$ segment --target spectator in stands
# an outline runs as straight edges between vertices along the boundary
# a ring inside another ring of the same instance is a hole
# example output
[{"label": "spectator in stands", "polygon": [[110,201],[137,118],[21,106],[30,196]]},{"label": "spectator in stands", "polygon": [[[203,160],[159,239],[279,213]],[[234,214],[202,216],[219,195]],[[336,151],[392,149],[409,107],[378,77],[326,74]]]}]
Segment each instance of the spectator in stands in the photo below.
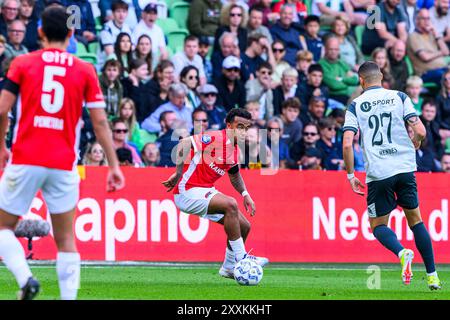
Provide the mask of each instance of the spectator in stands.
[{"label": "spectator in stands", "polygon": [[421,76],[424,82],[432,82],[439,84],[444,73],[447,63],[444,57],[449,55],[449,49],[441,36],[440,37],[430,22],[430,15],[428,9],[421,9],[417,15],[416,20],[416,30],[408,37],[407,48],[408,55],[413,64],[416,75]]},{"label": "spectator in stands", "polygon": [[303,126],[301,122],[298,117],[299,116],[301,104],[299,99],[296,97],[292,97],[283,102],[280,117],[283,122],[283,131],[282,140],[290,147],[298,142],[301,138]]},{"label": "spectator in stands", "polygon": [[135,60],[131,60],[130,65],[131,72],[128,77],[122,79],[121,81],[123,88],[123,96],[131,99],[135,102],[137,111],[137,117],[139,122],[143,119],[145,115],[149,114],[149,109],[152,109],[149,105],[149,100],[147,96],[148,92],[147,88],[144,84],[144,80],[148,79],[148,71],[146,61],[142,59]]},{"label": "spectator in stands", "polygon": [[144,114],[141,115],[138,109],[138,122],[140,123],[148,116],[155,111],[157,107],[169,101],[168,96],[169,87],[175,82],[174,67],[172,62],[168,60],[162,60],[157,66],[154,72],[154,77],[144,85],[145,91],[149,93],[145,95],[147,101],[147,105],[145,113],[145,117],[141,118]]},{"label": "spectator in stands", "polygon": [[379,67],[383,75],[383,78],[382,83],[385,89],[391,89],[394,83],[394,79],[392,78],[391,71],[390,63],[388,58],[388,54],[387,50],[383,47],[384,48],[376,48],[372,53],[372,61],[374,61]]},{"label": "spectator in stands", "polygon": [[322,154],[320,150],[314,147],[309,147],[311,148],[306,149],[304,154],[299,162],[298,168],[301,170],[323,170],[322,165],[322,157],[321,159]]},{"label": "spectator in stands", "polygon": [[362,44],[361,48],[364,55],[370,55],[375,48],[380,47],[384,47],[388,49],[398,40],[406,41],[408,37],[408,33],[406,29],[406,18],[402,10],[399,5],[400,0],[385,0],[377,5],[380,13],[380,21],[373,19],[367,23],[363,33]]},{"label": "spectator in stands", "polygon": [[344,166],[342,151],[342,147],[341,143],[335,141],[336,133],[336,124],[334,119],[330,118],[324,118],[319,121],[320,134],[321,138],[317,143],[317,147],[321,150],[324,158],[323,164],[325,170],[342,170]]},{"label": "spectator in stands", "polygon": [[146,130],[151,133],[157,133],[162,129],[159,122],[160,118],[160,114],[165,111],[173,111],[177,115],[177,119],[184,121],[186,126],[189,133],[192,129],[192,111],[186,107],[185,101],[188,91],[186,85],[179,83],[175,83],[170,86],[168,96],[170,101],[166,103],[157,108],[153,113],[142,122],[142,128]]},{"label": "spectator in stands", "polygon": [[160,137],[169,132],[177,120],[177,116],[175,112],[171,111],[165,111],[160,114],[159,121],[161,129],[158,133],[159,138]]},{"label": "spectator in stands", "polygon": [[421,78],[417,76],[411,76],[407,79],[406,88],[406,92],[411,99],[417,114],[421,115],[422,111],[422,107],[423,99],[420,95],[421,92],[423,88],[423,82]]},{"label": "spectator in stands", "polygon": [[116,155],[120,166],[134,166],[135,164],[133,160],[133,155],[131,150],[124,147],[120,147],[116,149]]},{"label": "spectator in stands", "polygon": [[133,57],[133,52],[131,38],[128,33],[120,33],[117,37],[116,42],[114,46],[114,55],[113,57],[119,61],[122,67],[121,69],[122,73],[122,77],[127,77],[130,71],[130,62]]},{"label": "spectator in stands", "polygon": [[434,6],[430,9],[430,13],[431,23],[434,27],[436,31],[438,37],[443,37],[443,39],[447,44],[448,47],[450,44],[450,13],[449,8],[450,0],[434,0]]},{"label": "spectator in stands", "polygon": [[18,18],[19,12],[20,2],[17,0],[4,0],[1,6],[0,27],[0,34],[4,36],[6,39],[8,36],[7,32],[8,26],[9,24]]},{"label": "spectator in stands", "polygon": [[293,144],[290,148],[290,155],[292,162],[290,167],[293,169],[298,169],[301,164],[301,159],[305,154],[306,150],[309,148],[315,148],[317,143],[320,138],[319,129],[318,125],[313,123],[309,123],[304,126],[302,134],[302,139],[296,143]]},{"label": "spectator in stands", "polygon": [[434,158],[439,159],[443,156],[444,150],[439,133],[439,124],[436,119],[437,113],[437,107],[436,103],[432,100],[426,100],[423,104],[422,109],[422,113],[420,118],[424,125],[426,129],[426,134],[427,144],[428,148],[432,151]]},{"label": "spectator in stands", "polygon": [[343,135],[343,128],[345,121],[345,115],[346,111],[343,109],[336,108],[336,109],[331,110],[331,112],[326,112],[325,114],[329,117],[333,119],[334,119],[336,126],[336,131],[335,142],[337,142],[342,143]]},{"label": "spectator in stands", "polygon": [[259,6],[253,6],[250,8],[249,15],[249,20],[247,26],[247,30],[250,37],[253,34],[261,34],[265,36],[268,40],[269,44],[272,45],[273,41],[272,35],[267,27],[263,25],[263,7]]},{"label": "spectator in stands", "polygon": [[333,2],[324,0],[312,0],[312,6],[311,10],[313,15],[319,16],[320,18],[321,25],[330,26],[336,17],[343,16],[350,20],[350,18],[345,11],[344,4],[344,0],[338,0]]},{"label": "spectator in stands", "polygon": [[233,56],[229,56],[224,59],[222,66],[222,76],[215,81],[215,85],[219,92],[219,104],[223,106],[227,112],[233,108],[238,107],[243,108],[245,104],[245,88],[243,82],[239,79],[239,75],[241,67],[241,63],[238,57]]},{"label": "spectator in stands", "polygon": [[307,81],[308,70],[309,66],[313,64],[314,62],[314,58],[312,52],[311,52],[307,50],[300,50],[296,55],[296,67],[298,74],[298,85]]},{"label": "spectator in stands", "polygon": [[300,33],[297,29],[293,27],[293,23],[294,9],[289,5],[283,5],[280,12],[280,20],[276,22],[276,24],[272,26],[270,30],[272,34],[273,40],[280,40],[284,43],[286,52],[285,55],[284,60],[290,64],[291,66],[295,66],[295,61],[296,53],[300,50],[304,49],[301,44],[300,39]]},{"label": "spectator in stands", "polygon": [[340,57],[346,63],[351,67],[353,71],[357,71],[359,67],[365,60],[360,48],[357,43],[356,39],[350,34],[350,30],[351,26],[350,21],[346,18],[342,16],[337,16],[332,24],[331,29],[332,34],[339,39]]},{"label": "spectator in stands", "polygon": [[418,12],[419,8],[417,5],[417,0],[400,0],[400,8],[402,9],[404,16],[405,14],[406,29],[408,33],[409,34],[410,34],[415,31],[415,19]]},{"label": "spectator in stands", "polygon": [[241,68],[245,69],[244,73],[246,77],[242,80],[245,81],[255,78],[256,72],[259,67],[265,60],[260,57],[265,52],[268,56],[268,61],[273,67],[275,64],[275,62],[272,50],[270,46],[266,37],[260,34],[253,34],[248,39],[248,47],[243,55],[241,55],[242,61]]},{"label": "spectator in stands", "polygon": [[231,56],[240,57],[240,51],[238,45],[238,39],[232,32],[226,32],[222,34],[219,40],[220,47],[220,51],[213,52],[211,60],[213,69],[212,74],[213,81],[221,77],[222,73],[222,66],[223,62],[226,57]]},{"label": "spectator in stands", "polygon": [[144,59],[146,62],[148,70],[148,74],[150,78],[153,76],[153,70],[155,69],[156,65],[156,59],[153,58],[151,37],[147,36],[149,35],[143,34],[138,39],[136,47],[133,53],[133,58],[136,59]]},{"label": "spectator in stands", "polygon": [[144,145],[141,153],[141,157],[143,162],[143,166],[148,167],[157,167],[159,166],[160,158],[160,154],[159,149],[156,143],[152,143],[150,142]]},{"label": "spectator in stands", "polygon": [[364,153],[361,146],[359,142],[360,140],[360,131],[358,131],[358,133],[354,135],[353,139],[353,143],[354,163],[354,169],[355,171],[364,172],[365,170],[364,157]]},{"label": "spectator in stands", "polygon": [[103,27],[102,31],[100,33],[100,42],[107,57],[108,57],[114,53],[114,45],[116,42],[117,36],[122,33],[132,34],[131,29],[125,22],[128,15],[128,4],[121,0],[117,0],[112,3],[112,19],[106,22]]},{"label": "spectator in stands", "polygon": [[19,19],[24,23],[26,27],[25,38],[23,44],[30,52],[37,50],[40,48],[38,32],[37,18],[33,15],[33,11],[35,7],[35,0],[21,0],[19,10]]},{"label": "spectator in stands", "polygon": [[127,136],[129,132],[129,129],[127,125],[123,120],[117,118],[113,119],[111,123],[112,129],[113,145],[116,150],[120,148],[125,148],[131,151],[133,163],[140,165],[142,162],[138,153],[136,149],[127,142]]},{"label": "spectator in stands", "polygon": [[291,67],[285,70],[284,69],[282,76],[280,85],[274,89],[273,93],[274,99],[273,97],[274,113],[275,115],[279,115],[281,112],[283,102],[289,98],[295,97],[299,97],[300,93],[298,83],[298,71]]},{"label": "spectator in stands", "polygon": [[[142,11],[138,0],[123,0],[128,6],[128,13],[124,23],[128,25],[132,31],[136,26],[141,16]],[[101,12],[101,16],[103,21],[107,22],[114,19],[112,9],[112,5],[118,0],[99,0],[99,8]]]},{"label": "spectator in stands", "polygon": [[290,67],[289,63],[287,63],[284,59],[286,53],[285,46],[283,42],[279,40],[275,40],[272,45],[272,52],[274,53],[275,65],[274,71],[272,75],[272,88],[274,88],[281,84],[281,80],[282,74],[284,70]]},{"label": "spectator in stands", "polygon": [[206,83],[206,77],[202,59],[198,53],[199,49],[199,41],[197,37],[191,35],[184,38],[184,50],[175,54],[171,60],[174,65],[174,70],[176,78],[179,78],[181,72],[185,67],[189,66],[193,66],[199,71],[199,76],[200,84]]},{"label": "spectator in stands", "polygon": [[179,119],[175,119],[165,133],[161,135],[156,141],[159,148],[160,154],[160,158],[159,167],[174,167],[175,163],[172,161],[173,157],[172,158],[173,153],[176,148],[180,138],[183,138],[189,136],[189,132],[184,121]]},{"label": "spectator in stands", "polygon": [[95,20],[92,11],[91,6],[88,0],[64,0],[65,7],[77,6],[77,11],[82,17],[79,21],[80,25],[75,28],[75,37],[78,42],[82,43],[86,46],[90,43],[98,40],[97,38],[95,26]]},{"label": "spectator in stands", "polygon": [[406,88],[406,82],[409,75],[408,70],[408,66],[405,58],[406,56],[406,45],[403,41],[399,40],[394,43],[394,45],[389,49],[388,54],[391,67],[391,75],[394,80],[392,88],[394,90],[398,90],[404,92]]},{"label": "spectator in stands", "polygon": [[288,163],[293,162],[290,158],[289,151],[289,147],[281,137],[283,134],[283,121],[278,117],[271,117],[267,122],[267,145],[270,150],[271,158],[270,164],[272,169],[284,169],[288,168]]},{"label": "spectator in stands", "polygon": [[448,70],[443,74],[441,82],[441,89],[436,101],[438,106],[437,113],[437,120],[440,126],[439,133],[442,139],[442,143],[445,145],[446,141],[450,138],[450,69],[446,69]]},{"label": "spectator in stands", "polygon": [[257,169],[266,168],[270,166],[271,157],[271,153],[269,147],[265,144],[261,144],[261,138],[259,135],[259,130],[257,126],[252,126],[248,129],[245,143],[245,147],[239,149],[240,153],[239,162],[241,164],[241,168],[252,169]]},{"label": "spectator in stands", "polygon": [[252,102],[251,100],[246,103],[245,108],[251,115],[252,126],[253,125],[259,128],[257,129],[265,129],[265,120],[261,119],[260,115],[261,111],[260,103],[259,102],[254,100]]},{"label": "spectator in stands", "polygon": [[142,13],[142,18],[133,30],[132,37],[133,44],[136,44],[138,39],[142,34],[146,34],[150,36],[152,44],[152,53],[154,57],[159,57],[159,60],[163,60],[168,58],[168,53],[166,47],[166,43],[163,31],[159,26],[155,23],[157,19],[157,4],[153,3],[148,3],[145,7]]},{"label": "spectator in stands", "polygon": [[217,104],[217,98],[218,92],[217,88],[213,85],[209,84],[205,84],[198,89],[201,101],[199,108],[205,111],[207,114],[209,122],[209,127],[213,130],[225,129],[225,124],[226,112],[224,108]]},{"label": "spectator in stands", "polygon": [[102,69],[102,73],[99,78],[99,81],[102,91],[106,105],[106,112],[108,117],[112,117],[116,115],[118,111],[118,107],[122,99],[123,95],[123,87],[121,81],[120,82],[121,65],[118,61],[114,59],[109,59],[104,65]]},{"label": "spectator in stands", "polygon": [[21,20],[15,20],[8,25],[8,42],[5,47],[5,57],[8,58],[16,57],[17,56],[28,53],[28,49],[23,45],[23,41],[25,37],[26,28],[24,24]]},{"label": "spectator in stands", "polygon": [[277,21],[280,17],[280,16],[279,12],[273,12],[272,9],[272,0],[249,0],[248,4],[249,2],[250,7],[257,6],[262,8],[263,16],[263,22],[262,22],[264,26],[268,27]]},{"label": "spectator in stands", "polygon": [[307,81],[299,84],[299,97],[303,108],[300,113],[304,115],[309,111],[306,109],[312,96],[317,96],[325,98],[325,108],[329,107],[328,106],[328,100],[329,92],[327,87],[323,83],[323,70],[320,64],[312,64],[308,69],[308,74]]},{"label": "spectator in stands", "polygon": [[213,68],[210,55],[209,54],[209,50],[210,46],[209,41],[205,38],[204,37],[199,40],[199,49],[198,53],[201,58],[202,58],[203,68],[205,72],[206,79],[206,83],[208,83],[212,82],[213,72]]},{"label": "spectator in stands", "polygon": [[[348,1],[343,1],[344,10],[352,24],[355,25],[364,25],[369,15],[369,9],[376,4],[377,0],[352,0]],[[343,17],[342,15],[338,17]]]},{"label": "spectator in stands", "polygon": [[[438,166],[438,161],[435,160],[432,151],[428,147],[428,143],[426,137],[421,143],[419,148],[415,150],[416,155],[416,159],[417,169],[418,172],[435,172],[439,171]],[[407,126],[408,133],[411,139],[415,138],[414,137],[414,133],[410,126]]]},{"label": "spectator in stands", "polygon": [[339,58],[340,49],[339,44],[339,39],[331,35],[325,42],[325,56],[319,62],[323,69],[324,73],[324,84],[329,88],[330,98],[334,99],[343,104],[346,104],[350,96],[359,82],[358,76],[353,72],[351,71],[351,67]]},{"label": "spectator in stands", "polygon": [[82,163],[83,165],[92,166],[104,166],[108,165],[106,157],[104,151],[102,147],[98,142],[94,141],[94,142],[88,144],[86,150],[86,151],[83,157]]},{"label": "spectator in stands", "polygon": [[271,87],[271,82],[272,68],[271,64],[267,62],[262,62],[259,66],[258,70],[256,72],[256,79],[248,80],[245,85],[246,93],[246,101],[258,101],[260,108],[259,117],[258,121],[260,125],[264,126],[266,121],[274,115],[273,97],[273,93]]},{"label": "spectator in stands", "polygon": [[313,60],[317,63],[323,55],[323,43],[321,37],[319,37],[320,24],[320,20],[318,16],[313,15],[309,15],[304,21],[305,27],[305,31],[304,35],[301,35],[302,47],[306,50],[310,51],[313,55]]},{"label": "spectator in stands", "polygon": [[190,8],[188,17],[187,24],[190,34],[194,35],[200,38],[205,37],[207,38],[210,44],[213,44],[215,35],[220,23],[220,13],[222,6],[220,0],[192,0]]},{"label": "spectator in stands", "polygon": [[202,133],[208,130],[209,121],[207,113],[203,110],[199,108],[198,108],[193,111],[192,116],[193,129],[192,130],[191,135],[196,135],[194,134]]},{"label": "spectator in stands", "polygon": [[441,161],[441,166],[442,172],[449,173],[450,173],[450,153],[447,153],[443,155]]},{"label": "spectator in stands", "polygon": [[307,15],[307,8],[305,4],[300,0],[281,0],[274,4],[273,7],[272,12],[279,13],[281,12],[281,8],[285,5],[289,5],[294,8],[293,22],[297,23],[302,26],[304,20]]},{"label": "spectator in stands", "polygon": [[197,93],[197,88],[200,86],[199,73],[198,69],[194,66],[186,66],[181,70],[180,77],[181,83],[185,84],[188,90],[185,103],[186,107],[192,111],[200,105],[201,101]]},{"label": "spectator in stands", "polygon": [[319,122],[324,116],[326,108],[326,99],[325,97],[320,95],[316,96],[312,95],[308,103],[308,111],[305,113],[301,113],[300,118],[301,122],[305,125],[311,123],[318,124]]},{"label": "spectator in stands", "polygon": [[247,13],[240,5],[236,4],[232,4],[222,8],[220,21],[221,25],[216,31],[215,36],[215,40],[213,50],[215,52],[220,51],[220,45],[218,41],[223,33],[227,32],[231,32],[237,37],[238,41],[238,47],[241,54],[245,51],[247,47],[247,39],[248,35],[246,27],[248,18]]},{"label": "spectator in stands", "polygon": [[[0,84],[3,84],[4,78],[6,74],[6,70],[3,70],[6,68],[3,68],[3,64],[12,59],[6,59],[5,55],[6,45],[6,39],[2,36],[4,35],[0,35],[0,64],[1,68],[0,75]],[[1,85],[0,87],[1,89]]]},{"label": "spectator in stands", "polygon": [[117,118],[118,118],[124,121],[129,129],[128,136],[128,141],[133,142],[136,146],[138,150],[141,150],[143,146],[143,142],[141,141],[140,130],[139,124],[137,123],[136,116],[136,109],[135,104],[132,99],[127,98],[123,98],[119,106],[119,109],[117,113]]}]

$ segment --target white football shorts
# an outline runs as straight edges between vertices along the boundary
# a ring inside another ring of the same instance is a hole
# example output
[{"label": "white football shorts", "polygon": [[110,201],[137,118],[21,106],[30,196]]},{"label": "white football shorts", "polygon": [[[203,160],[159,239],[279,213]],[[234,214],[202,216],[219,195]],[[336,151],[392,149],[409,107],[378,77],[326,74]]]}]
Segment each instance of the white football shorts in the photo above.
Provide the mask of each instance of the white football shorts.
[{"label": "white football shorts", "polygon": [[210,220],[214,222],[220,221],[224,216],[223,214],[208,214],[208,207],[210,202],[214,195],[220,192],[213,187],[209,188],[194,187],[182,193],[174,195],[175,205],[183,212],[189,214],[193,214]]},{"label": "white football shorts", "polygon": [[79,197],[79,186],[80,178],[77,169],[70,171],[46,168],[40,166],[8,164],[5,169],[0,181],[0,209],[14,215],[21,216],[27,213],[35,196],[40,188],[48,209],[51,214],[65,213],[73,209],[77,204]]}]

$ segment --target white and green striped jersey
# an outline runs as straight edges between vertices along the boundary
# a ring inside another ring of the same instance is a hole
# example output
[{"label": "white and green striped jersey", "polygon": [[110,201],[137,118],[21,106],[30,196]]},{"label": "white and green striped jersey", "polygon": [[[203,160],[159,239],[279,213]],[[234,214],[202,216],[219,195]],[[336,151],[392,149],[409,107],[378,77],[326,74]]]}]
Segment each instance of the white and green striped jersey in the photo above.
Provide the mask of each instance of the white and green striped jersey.
[{"label": "white and green striped jersey", "polygon": [[357,133],[359,128],[360,134],[360,143],[363,150],[366,173],[366,182],[381,180],[388,178],[397,174],[416,171],[417,168],[416,163],[415,148],[408,134],[405,121],[412,117],[417,115],[411,100],[405,93],[393,90],[388,90],[377,86],[366,89],[358,98],[355,98],[346,111],[345,122],[343,130],[351,130]]}]

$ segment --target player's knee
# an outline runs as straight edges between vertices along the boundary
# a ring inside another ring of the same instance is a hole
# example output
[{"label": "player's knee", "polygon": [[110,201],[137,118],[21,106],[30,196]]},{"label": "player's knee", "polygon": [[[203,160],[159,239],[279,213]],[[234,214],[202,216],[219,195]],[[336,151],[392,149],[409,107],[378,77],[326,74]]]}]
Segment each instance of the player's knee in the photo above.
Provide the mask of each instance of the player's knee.
[{"label": "player's knee", "polygon": [[226,204],[226,210],[227,214],[237,215],[238,213],[238,206],[237,201],[233,198],[229,198]]}]

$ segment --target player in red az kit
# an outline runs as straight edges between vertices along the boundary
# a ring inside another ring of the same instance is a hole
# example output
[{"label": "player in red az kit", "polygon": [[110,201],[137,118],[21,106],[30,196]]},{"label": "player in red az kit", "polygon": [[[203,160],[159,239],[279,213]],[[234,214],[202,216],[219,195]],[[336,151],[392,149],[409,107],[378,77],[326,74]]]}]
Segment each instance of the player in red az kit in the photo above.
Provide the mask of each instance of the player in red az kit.
[{"label": "player in red az kit", "polygon": [[245,141],[247,131],[251,124],[251,115],[246,110],[237,108],[230,111],[226,118],[226,129],[219,131],[208,131],[182,139],[178,145],[176,162],[177,166],[176,171],[168,180],[163,182],[168,191],[174,190],[175,205],[183,212],[197,215],[223,225],[227,236],[227,247],[224,262],[219,271],[220,276],[234,279],[233,269],[236,262],[244,258],[250,258],[263,267],[270,261],[266,258],[249,255],[245,249],[244,243],[250,231],[250,223],[240,211],[234,198],[224,195],[214,188],[214,183],[227,173],[233,186],[244,198],[244,206],[247,211],[251,208],[251,217],[256,213],[255,204],[247,191],[239,169],[238,159],[239,151],[237,143]]},{"label": "player in red az kit", "polygon": [[[42,27],[38,29],[44,49],[16,57],[12,62],[0,96],[0,168],[3,169],[9,160],[0,181],[0,256],[5,264],[15,277],[21,289],[18,298],[22,300],[32,300],[40,290],[39,282],[34,279],[25,258],[23,247],[14,235],[14,230],[20,216],[26,214],[37,191],[41,189],[52,219],[53,235],[57,247],[56,268],[60,289],[61,299],[76,299],[80,276],[80,256],[76,248],[73,230],[73,222],[79,195],[79,176],[76,168],[83,102],[89,110],[97,139],[105,150],[109,165],[107,180],[107,191],[113,191],[123,187],[124,181],[112,143],[111,134],[104,109],[105,105],[95,70],[93,66],[65,52],[73,31],[67,27],[68,15],[62,5],[45,9],[42,15]],[[7,114],[17,101],[17,118],[10,158],[5,142],[7,123]]]}]

